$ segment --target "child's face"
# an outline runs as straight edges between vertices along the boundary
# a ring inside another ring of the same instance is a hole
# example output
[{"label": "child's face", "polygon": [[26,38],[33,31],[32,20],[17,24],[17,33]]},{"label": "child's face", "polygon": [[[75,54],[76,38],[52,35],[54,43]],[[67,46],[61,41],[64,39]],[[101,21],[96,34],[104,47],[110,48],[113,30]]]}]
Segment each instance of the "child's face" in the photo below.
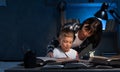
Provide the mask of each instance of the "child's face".
[{"label": "child's face", "polygon": [[72,37],[62,37],[62,39],[61,37],[59,41],[60,43],[61,48],[64,52],[68,52],[70,49],[72,45],[73,39]]}]

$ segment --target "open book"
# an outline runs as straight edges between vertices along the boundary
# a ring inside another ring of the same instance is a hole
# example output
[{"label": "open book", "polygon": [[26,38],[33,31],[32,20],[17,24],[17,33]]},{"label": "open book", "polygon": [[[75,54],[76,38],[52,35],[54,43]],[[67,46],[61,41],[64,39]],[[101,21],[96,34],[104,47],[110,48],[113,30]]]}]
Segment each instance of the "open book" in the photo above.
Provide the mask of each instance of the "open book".
[{"label": "open book", "polygon": [[40,64],[41,66],[47,64],[47,63],[51,63],[56,62],[56,59],[55,58],[45,57],[36,57],[37,61],[37,64]]},{"label": "open book", "polygon": [[90,68],[90,65],[89,65],[85,63],[80,62],[76,63],[65,63],[64,65],[62,64],[47,64],[42,67],[42,69],[51,68],[58,68],[71,69],[75,69],[82,68],[80,69],[86,68]]},{"label": "open book", "polygon": [[97,65],[107,65],[116,66],[120,66],[120,57],[109,57],[97,56],[93,56],[95,57],[92,57],[89,59],[89,63],[90,62]]},{"label": "open book", "polygon": [[55,64],[59,65],[57,64],[61,65],[59,64],[63,65],[67,63],[73,63],[78,62],[80,61],[76,59],[72,59],[62,58],[57,58],[45,57],[36,57],[37,59],[37,65],[39,63],[41,65],[50,64],[54,65],[52,64],[56,65]]},{"label": "open book", "polygon": [[[42,69],[51,68],[89,68],[90,66],[87,60],[81,60],[73,59],[61,58],[57,58],[43,57],[37,57],[38,60],[41,60],[43,64]],[[40,63],[40,62],[39,61],[39,63]]]}]

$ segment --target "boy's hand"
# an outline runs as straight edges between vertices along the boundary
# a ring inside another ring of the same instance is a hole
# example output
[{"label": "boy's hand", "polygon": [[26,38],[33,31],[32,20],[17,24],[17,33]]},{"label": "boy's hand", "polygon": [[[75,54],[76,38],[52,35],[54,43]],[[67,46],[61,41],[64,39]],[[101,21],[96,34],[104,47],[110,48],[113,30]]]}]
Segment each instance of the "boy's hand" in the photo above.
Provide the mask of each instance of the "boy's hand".
[{"label": "boy's hand", "polygon": [[46,55],[49,57],[53,57],[53,52],[50,52]]}]

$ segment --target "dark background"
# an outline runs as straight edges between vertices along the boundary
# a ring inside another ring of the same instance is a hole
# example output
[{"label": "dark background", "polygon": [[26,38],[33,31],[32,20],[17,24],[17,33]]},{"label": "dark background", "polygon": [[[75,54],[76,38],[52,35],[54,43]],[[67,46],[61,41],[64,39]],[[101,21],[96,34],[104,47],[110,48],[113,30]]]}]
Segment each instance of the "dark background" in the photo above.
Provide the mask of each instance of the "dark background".
[{"label": "dark background", "polygon": [[[22,60],[23,58],[24,53],[29,49],[30,49],[36,53],[38,57],[39,56],[45,56],[46,54],[47,49],[47,45],[51,39],[55,36],[59,28],[60,24],[60,13],[57,8],[57,4],[58,4],[60,0],[2,0],[5,1],[5,5],[1,5],[0,8],[0,60]],[[116,5],[109,8],[117,10],[118,15],[120,12],[119,7],[120,9],[120,1],[118,0],[94,0],[94,2],[90,3],[89,0],[66,0],[67,4],[68,4],[65,15],[66,15],[66,19],[79,19],[80,21],[81,22],[87,18],[90,17],[94,16],[94,14],[100,7],[103,2],[112,3],[113,3]],[[96,49],[97,54],[101,55],[104,53],[115,53],[119,54],[120,47],[119,44],[119,39],[120,31],[118,23],[114,23],[117,24],[117,30],[115,27],[115,31],[109,33],[104,33],[102,37],[103,37],[101,42],[97,50]],[[109,14],[109,19],[115,20],[112,18]],[[81,6],[83,3],[85,5]],[[81,4],[79,5],[75,5],[77,4]],[[90,5],[88,4],[92,4],[92,6]]]}]

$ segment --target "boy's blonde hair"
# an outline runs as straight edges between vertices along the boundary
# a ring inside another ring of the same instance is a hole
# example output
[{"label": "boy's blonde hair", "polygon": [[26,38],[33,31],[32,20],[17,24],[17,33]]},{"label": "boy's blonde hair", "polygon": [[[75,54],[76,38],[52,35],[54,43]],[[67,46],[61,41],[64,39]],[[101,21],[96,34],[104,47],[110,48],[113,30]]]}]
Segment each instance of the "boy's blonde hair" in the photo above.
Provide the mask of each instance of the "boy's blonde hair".
[{"label": "boy's blonde hair", "polygon": [[74,40],[74,32],[72,30],[65,28],[67,29],[62,29],[59,35],[59,38],[68,37],[72,37]]}]

